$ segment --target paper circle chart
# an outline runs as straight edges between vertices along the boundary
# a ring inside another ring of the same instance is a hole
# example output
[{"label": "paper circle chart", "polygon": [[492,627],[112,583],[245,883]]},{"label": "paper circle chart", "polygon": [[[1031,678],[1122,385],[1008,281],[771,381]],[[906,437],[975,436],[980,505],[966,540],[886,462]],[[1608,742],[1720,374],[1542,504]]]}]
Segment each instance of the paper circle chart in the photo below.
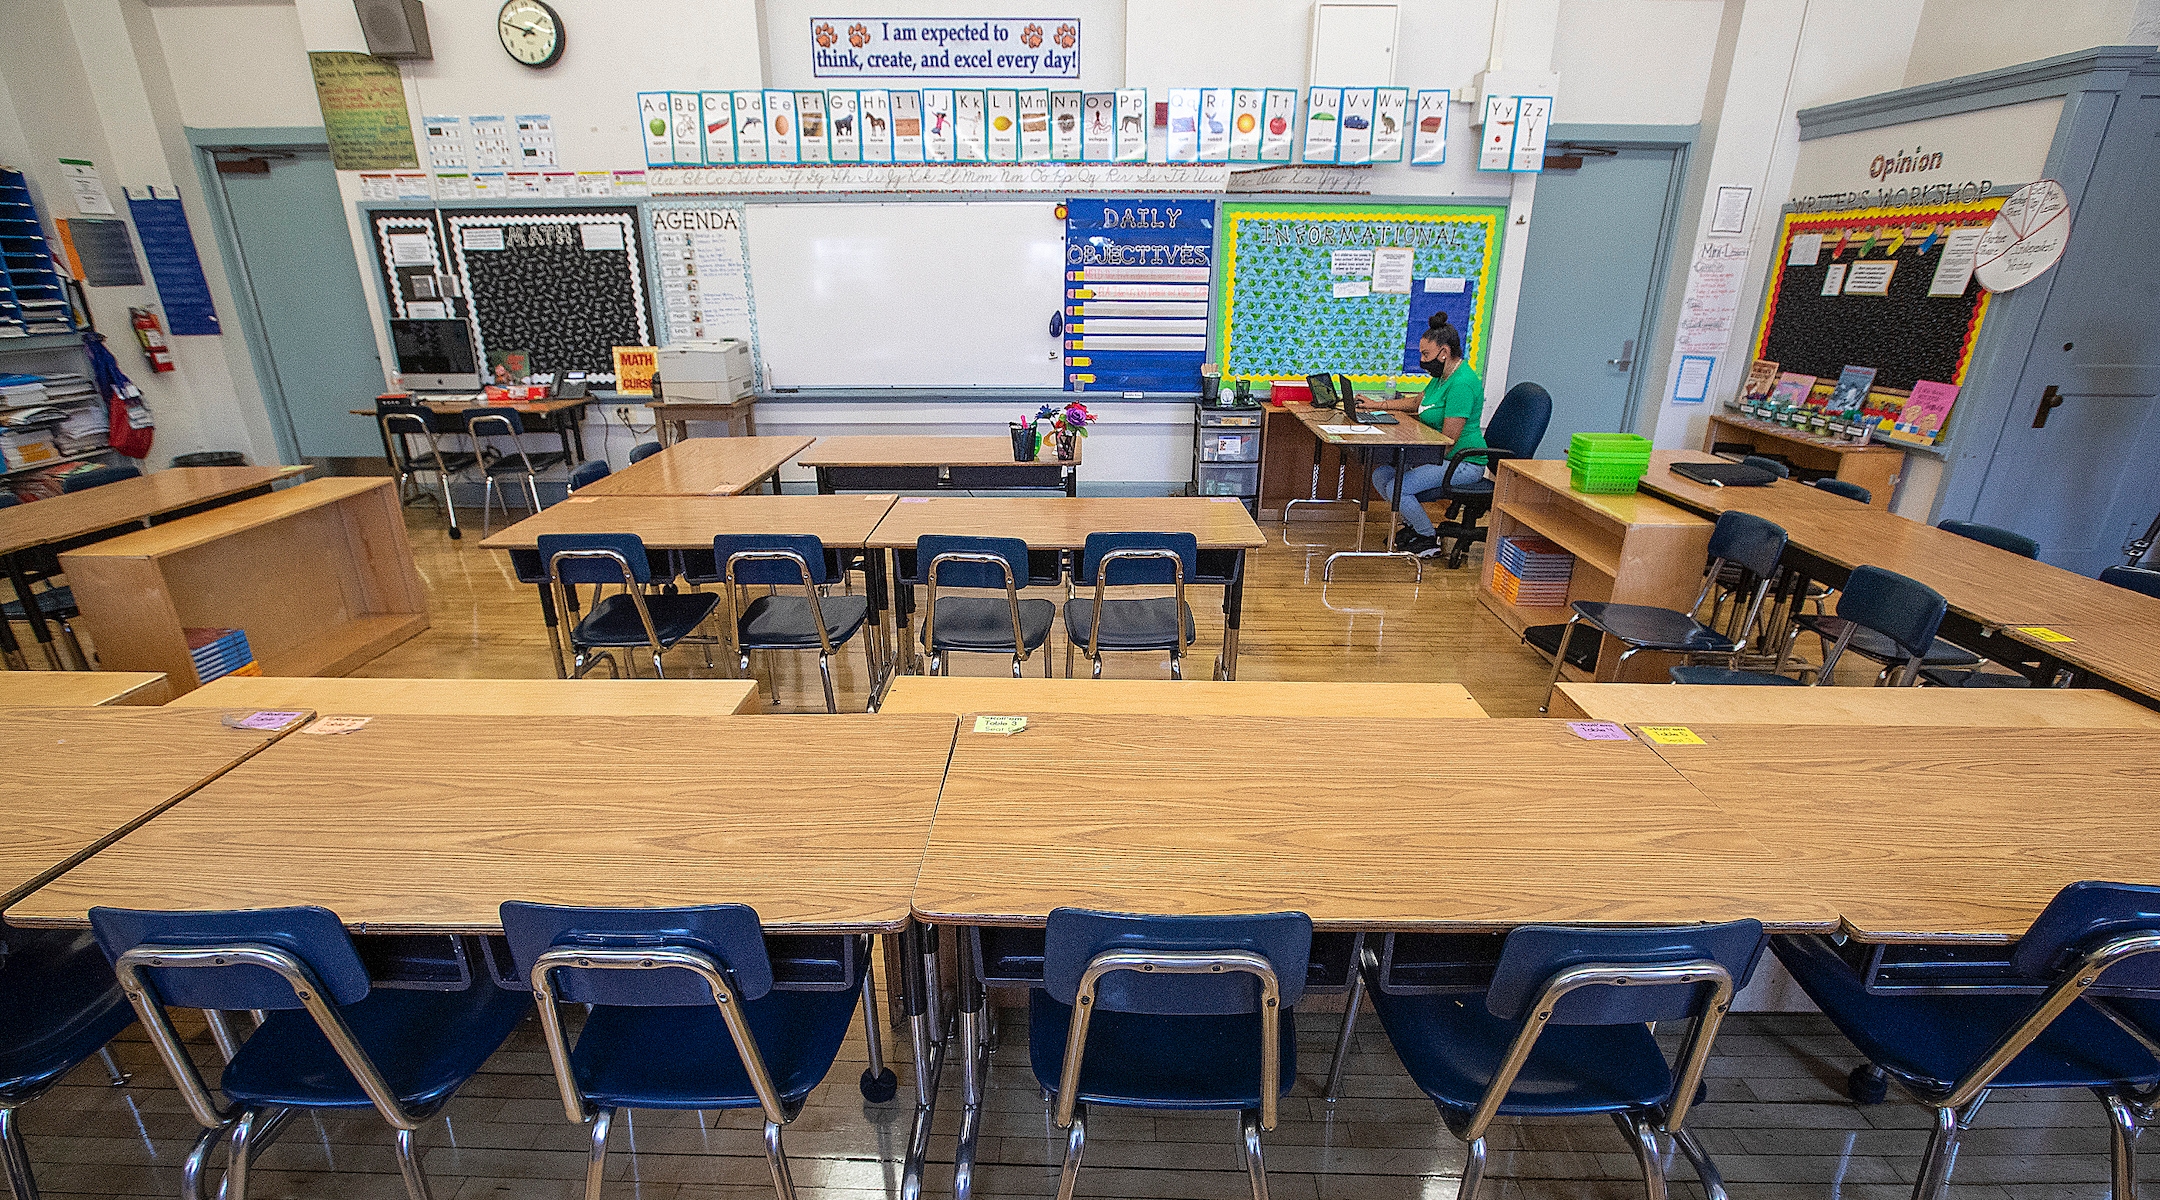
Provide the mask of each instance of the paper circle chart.
[{"label": "paper circle chart", "polygon": [[2070,230],[2069,201],[2062,186],[2049,178],[2029,185],[2010,195],[1980,239],[1976,249],[1975,274],[1980,284],[1991,292],[2005,292],[2025,285],[2055,265],[2065,251]]}]

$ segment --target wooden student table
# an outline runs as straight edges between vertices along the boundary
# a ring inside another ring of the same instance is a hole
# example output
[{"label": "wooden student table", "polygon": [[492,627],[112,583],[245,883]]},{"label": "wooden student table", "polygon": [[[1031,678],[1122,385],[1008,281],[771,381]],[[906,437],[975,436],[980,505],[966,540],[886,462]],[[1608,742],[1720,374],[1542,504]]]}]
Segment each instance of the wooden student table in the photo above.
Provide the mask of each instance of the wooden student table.
[{"label": "wooden student table", "polygon": [[889,684],[879,711],[885,713],[1069,713],[1271,717],[1300,720],[1315,714],[1362,714],[1424,718],[1484,718],[1487,714],[1460,684],[1247,681],[1095,680],[901,675]]},{"label": "wooden student table", "polygon": [[[31,593],[28,573],[38,552],[53,553],[90,542],[134,524],[216,505],[269,490],[273,484],[305,474],[310,467],[175,467],[136,478],[0,510],[0,552],[18,598]],[[52,668],[63,668],[50,627],[37,604],[26,605],[26,619]],[[26,665],[9,623],[0,620],[0,650],[10,668],[20,670]]]},{"label": "wooden student table", "polygon": [[1021,538],[1034,550],[1080,551],[1090,533],[1134,531],[1194,534],[1199,547],[1202,583],[1224,585],[1225,648],[1216,669],[1220,678],[1235,679],[1246,553],[1267,541],[1241,502],[1235,497],[1048,498],[902,497],[892,504],[868,544],[894,554],[894,577],[900,589],[895,632],[907,649],[912,587],[899,573],[899,553],[912,550],[920,537],[930,534]]},{"label": "wooden student table", "polygon": [[2011,942],[2024,934],[2039,911],[2068,883],[2087,879],[2146,884],[2160,882],[2160,838],[2155,835],[2151,736],[2149,729],[2098,730],[1928,727],[1732,725],[1704,723],[1687,726],[1705,745],[1659,745],[1654,750],[1737,825],[1778,849],[1798,887],[1831,903],[1852,935],[1870,942]]},{"label": "wooden student table", "polygon": [[[2118,620],[2094,623],[2061,621],[2039,626],[2008,626],[2002,634],[2038,653],[2043,677],[2059,667],[2096,678],[2146,698],[2150,702],[2160,702],[2160,618],[2145,620]],[[2115,588],[2129,597],[2158,605],[2160,601]]]},{"label": "wooden student table", "polygon": [[0,708],[104,706],[151,706],[163,704],[171,697],[166,675],[161,672],[72,672],[11,670],[0,673]]},{"label": "wooden student table", "polygon": [[781,437],[700,438],[682,441],[578,490],[578,496],[683,496],[736,495],[757,490],[770,480],[778,491],[777,474],[782,465],[813,443],[813,438],[801,436]]},{"label": "wooden student table", "polygon": [[163,671],[177,694],[199,685],[185,630],[189,628],[232,628],[244,631],[255,661],[266,675],[341,675],[428,628],[427,596],[414,563],[394,482],[387,477],[316,480],[90,545],[60,556],[102,665],[115,669]]},{"label": "wooden student table", "polygon": [[[554,601],[536,553],[538,537],[544,534],[630,533],[638,535],[649,549],[710,551],[715,537],[724,534],[811,534],[830,548],[860,548],[868,544],[871,534],[896,498],[891,495],[770,496],[588,496],[582,491],[487,538],[480,548],[509,551],[519,580],[539,580],[537,587],[543,617],[553,640],[557,623]],[[879,626],[887,602],[883,555],[865,555],[872,626]]]},{"label": "wooden student table", "polygon": [[[1334,563],[1341,558],[1406,558],[1415,566],[1417,580],[1422,581],[1423,559],[1392,547],[1392,538],[1402,497],[1405,453],[1413,447],[1445,449],[1453,446],[1454,441],[1419,420],[1414,413],[1391,413],[1397,423],[1368,426],[1371,432],[1355,434],[1329,432],[1347,424],[1340,410],[1320,410],[1306,407],[1295,413],[1316,439],[1314,466],[1317,481],[1320,446],[1335,446],[1340,454],[1356,453],[1359,477],[1355,498],[1359,508],[1356,546],[1353,550],[1332,552],[1323,563],[1323,582],[1329,581]],[[1388,450],[1396,477],[1388,503],[1387,542],[1380,551],[1364,552],[1365,523],[1370,497],[1371,456],[1375,450]],[[1283,522],[1287,526],[1290,507],[1299,501],[1290,500],[1283,507]]]},{"label": "wooden student table", "polygon": [[137,707],[54,709],[12,708],[0,724],[0,756],[11,768],[0,775],[0,824],[9,834],[0,840],[0,910],[13,903],[279,738],[280,732],[228,728],[216,713]]},{"label": "wooden student table", "polygon": [[171,704],[186,707],[269,710],[302,709],[342,715],[482,715],[504,717],[667,716],[709,716],[758,711],[755,680],[663,680],[629,679],[600,682],[553,679],[457,679],[329,678],[298,679],[228,676],[191,691]]},{"label": "wooden student table", "polygon": [[1732,724],[2050,728],[2160,728],[2160,712],[2097,689],[2009,688],[1724,687],[1659,684],[1609,684],[1564,682],[1557,686],[1548,717],[1653,725],[1707,723]]},{"label": "wooden student table", "polygon": [[1770,444],[1756,446],[1755,452],[1780,454],[1801,467],[1831,472],[1837,478],[1870,489],[1872,507],[1887,512],[1908,455],[1895,445],[1876,442],[1858,446],[1840,438],[1816,435],[1733,412],[1709,413],[1702,447],[1706,453],[1721,442],[1755,443],[1767,438]]},{"label": "wooden student table", "polygon": [[1050,489],[1076,496],[1077,470],[1083,457],[1084,437],[1077,442],[1073,459],[1059,460],[1053,454],[1027,463],[1014,460],[1010,436],[972,437],[902,436],[842,436],[821,438],[796,460],[815,471],[819,492]]}]

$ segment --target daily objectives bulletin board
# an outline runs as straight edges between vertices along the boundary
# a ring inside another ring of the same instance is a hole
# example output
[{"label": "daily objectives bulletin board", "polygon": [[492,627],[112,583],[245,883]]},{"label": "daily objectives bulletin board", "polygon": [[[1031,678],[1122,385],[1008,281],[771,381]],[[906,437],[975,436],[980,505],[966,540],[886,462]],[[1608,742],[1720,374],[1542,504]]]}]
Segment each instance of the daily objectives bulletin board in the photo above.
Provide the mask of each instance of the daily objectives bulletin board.
[{"label": "daily objectives bulletin board", "polygon": [[1416,345],[1432,314],[1443,309],[1462,332],[1466,362],[1484,371],[1505,213],[1505,205],[1288,204],[1256,202],[1223,204],[1221,211],[1223,267],[1214,305],[1226,380],[1263,381],[1329,371],[1375,386],[1413,386],[1425,380]]}]

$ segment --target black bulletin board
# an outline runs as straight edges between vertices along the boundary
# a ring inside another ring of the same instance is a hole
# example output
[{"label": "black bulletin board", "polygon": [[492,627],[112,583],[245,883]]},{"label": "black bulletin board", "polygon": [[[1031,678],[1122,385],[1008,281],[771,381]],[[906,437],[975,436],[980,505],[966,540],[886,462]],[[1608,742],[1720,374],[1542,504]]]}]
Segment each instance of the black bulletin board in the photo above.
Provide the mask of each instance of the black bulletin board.
[{"label": "black bulletin board", "polygon": [[460,208],[435,211],[376,211],[373,216],[386,288],[399,315],[413,297],[414,267],[395,264],[385,235],[432,224],[440,274],[452,278],[476,329],[476,349],[484,362],[488,351],[527,351],[539,372],[587,371],[600,384],[614,381],[613,347],[653,345],[637,210],[633,205],[569,208]]},{"label": "black bulletin board", "polygon": [[[1875,388],[1909,390],[1916,381],[1929,380],[1960,386],[1988,306],[1988,292],[1972,281],[1959,296],[1932,297],[1928,294],[1952,226],[1985,225],[2002,202],[1997,199],[1959,205],[1787,214],[1772,269],[1763,316],[1754,341],[1754,358],[1776,361],[1781,370],[1834,380],[1847,365],[1876,367]],[[1887,296],[1821,295],[1825,279],[1834,264],[1896,262]],[[1790,263],[1793,238],[1813,233],[1823,234],[1823,247],[1814,264]],[[1941,234],[1923,251],[1931,228]],[[1885,252],[1902,235],[1905,241],[1892,253]],[[1833,254],[1840,239],[1846,243],[1843,254]]]}]

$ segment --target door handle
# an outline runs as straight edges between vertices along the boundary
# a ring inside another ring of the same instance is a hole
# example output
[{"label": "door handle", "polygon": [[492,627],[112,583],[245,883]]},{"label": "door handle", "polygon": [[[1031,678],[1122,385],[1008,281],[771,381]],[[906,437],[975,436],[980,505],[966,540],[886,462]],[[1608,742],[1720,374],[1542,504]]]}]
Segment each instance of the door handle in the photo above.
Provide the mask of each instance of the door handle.
[{"label": "door handle", "polygon": [[1631,370],[1634,361],[1635,349],[1635,339],[1624,340],[1621,356],[1607,360],[1608,364],[1625,371]]},{"label": "door handle", "polygon": [[2057,385],[2049,385],[2045,389],[2035,412],[2031,428],[2036,429],[2043,429],[2052,410],[2064,403],[2066,398],[2060,395]]}]

